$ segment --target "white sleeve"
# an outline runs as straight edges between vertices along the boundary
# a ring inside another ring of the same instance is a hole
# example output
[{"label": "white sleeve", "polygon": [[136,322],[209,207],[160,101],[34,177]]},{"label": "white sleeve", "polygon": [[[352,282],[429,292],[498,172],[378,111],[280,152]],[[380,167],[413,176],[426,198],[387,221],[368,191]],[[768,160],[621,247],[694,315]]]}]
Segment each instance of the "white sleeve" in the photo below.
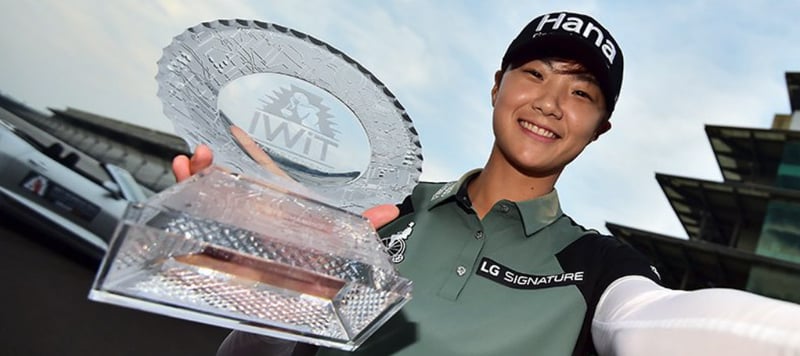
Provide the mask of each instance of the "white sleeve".
[{"label": "white sleeve", "polygon": [[592,323],[592,335],[595,347],[600,355],[646,355],[650,356],[669,355],[800,355],[800,305],[776,300],[733,289],[707,289],[688,292],[664,288],[647,278],[640,276],[626,276],[616,280],[605,290],[598,303]]}]

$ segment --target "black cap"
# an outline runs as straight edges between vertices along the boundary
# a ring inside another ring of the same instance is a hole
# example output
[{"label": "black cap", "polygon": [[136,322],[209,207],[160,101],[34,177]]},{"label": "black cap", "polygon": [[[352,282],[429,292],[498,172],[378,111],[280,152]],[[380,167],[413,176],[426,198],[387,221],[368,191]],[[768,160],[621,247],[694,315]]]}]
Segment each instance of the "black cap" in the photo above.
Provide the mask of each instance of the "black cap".
[{"label": "black cap", "polygon": [[505,70],[511,62],[522,59],[529,60],[537,58],[555,57],[576,60],[583,65],[595,76],[606,99],[606,104],[609,114],[613,112],[621,88],[623,73],[623,56],[620,48],[609,32],[598,22],[590,16],[567,12],[557,12],[540,16],[532,20],[510,44],[503,58],[501,68]]}]

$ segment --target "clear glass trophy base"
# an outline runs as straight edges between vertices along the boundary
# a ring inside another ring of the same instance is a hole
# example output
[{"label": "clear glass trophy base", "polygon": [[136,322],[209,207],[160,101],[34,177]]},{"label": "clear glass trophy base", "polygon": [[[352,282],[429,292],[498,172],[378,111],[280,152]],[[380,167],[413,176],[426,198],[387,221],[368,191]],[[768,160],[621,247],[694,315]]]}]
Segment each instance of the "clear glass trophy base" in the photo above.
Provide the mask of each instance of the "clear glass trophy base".
[{"label": "clear glass trophy base", "polygon": [[89,296],[93,300],[253,333],[353,351],[411,298],[411,282],[396,273],[374,231],[366,220],[354,214],[218,168],[213,167],[139,204],[130,206],[116,232]]}]

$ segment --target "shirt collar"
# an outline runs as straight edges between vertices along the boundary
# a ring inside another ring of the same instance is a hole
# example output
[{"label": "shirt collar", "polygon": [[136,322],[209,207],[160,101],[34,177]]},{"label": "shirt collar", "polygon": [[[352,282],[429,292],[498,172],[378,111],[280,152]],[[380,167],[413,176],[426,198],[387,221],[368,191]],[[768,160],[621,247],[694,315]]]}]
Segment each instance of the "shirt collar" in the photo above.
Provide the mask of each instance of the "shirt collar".
[{"label": "shirt collar", "polygon": [[437,191],[433,195],[430,200],[430,204],[428,206],[428,211],[444,202],[455,198],[459,203],[463,204],[467,207],[471,207],[466,189],[467,189],[467,184],[475,176],[483,170],[481,169],[473,169],[463,175],[456,181],[446,183]]},{"label": "shirt collar", "polygon": [[561,208],[557,192],[554,188],[551,192],[543,196],[533,199],[515,203],[519,211],[522,218],[526,234],[529,237],[559,219],[563,214]]},{"label": "shirt collar", "polygon": [[[550,193],[534,199],[518,202],[505,201],[506,203],[516,206],[522,220],[527,238],[554,222],[563,215],[557,192],[554,188]],[[471,204],[467,192],[467,183],[479,173],[482,169],[475,169],[466,173],[456,181],[449,182],[445,184],[431,197],[430,203],[427,208],[429,210],[447,201],[454,200],[460,205],[465,208],[471,208]]]}]

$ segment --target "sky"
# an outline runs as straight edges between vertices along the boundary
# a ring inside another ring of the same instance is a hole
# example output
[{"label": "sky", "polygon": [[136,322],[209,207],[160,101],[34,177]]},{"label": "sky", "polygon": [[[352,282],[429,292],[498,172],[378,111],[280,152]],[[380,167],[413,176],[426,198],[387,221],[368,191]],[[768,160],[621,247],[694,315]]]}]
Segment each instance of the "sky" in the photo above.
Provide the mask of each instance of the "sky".
[{"label": "sky", "polygon": [[706,124],[762,128],[769,128],[774,114],[790,112],[784,72],[800,70],[800,20],[800,1],[569,1],[461,1],[449,0],[347,1],[179,0],[141,1],[57,0],[23,1],[0,0],[0,91],[37,109],[79,109],[167,132],[173,132],[171,121],[164,115],[157,95],[156,63],[173,37],[204,21],[240,18],[269,22],[299,30],[324,41],[352,57],[385,83],[406,109],[420,135],[424,158],[422,179],[428,181],[453,181],[470,169],[484,166],[492,145],[490,92],[493,75],[509,42],[536,15],[559,10],[589,13],[611,31],[625,55],[625,76],[621,96],[611,120],[613,127],[566,169],[556,186],[564,211],[584,226],[603,230],[607,221],[682,238],[687,236],[655,179],[655,172],[720,181],[721,175],[704,131]]}]

